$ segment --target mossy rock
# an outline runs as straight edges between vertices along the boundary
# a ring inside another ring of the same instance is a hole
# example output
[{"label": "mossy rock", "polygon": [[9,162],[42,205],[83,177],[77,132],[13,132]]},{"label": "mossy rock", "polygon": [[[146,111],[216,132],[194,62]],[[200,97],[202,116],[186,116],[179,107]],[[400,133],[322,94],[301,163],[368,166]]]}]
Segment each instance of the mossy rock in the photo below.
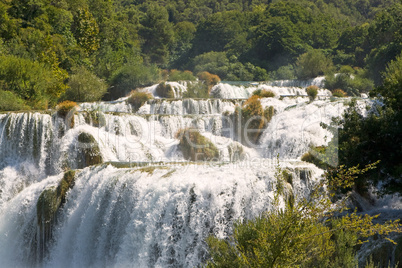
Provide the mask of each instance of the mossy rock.
[{"label": "mossy rock", "polygon": [[[76,172],[74,170],[70,170],[65,173],[62,179],[59,183],[57,187],[53,187],[45,189],[41,194],[38,199],[36,207],[37,215],[37,222],[39,229],[39,233],[37,239],[40,248],[43,248],[46,252],[47,248],[48,241],[51,241],[53,225],[57,220],[57,214],[61,206],[65,203],[67,191],[74,186]],[[44,252],[40,252],[42,259]]]},{"label": "mossy rock", "polygon": [[285,169],[283,170],[282,171],[282,176],[285,181],[291,185],[293,185],[293,176],[291,172],[289,170]]},{"label": "mossy rock", "polygon": [[219,160],[219,151],[213,143],[207,138],[200,134],[199,130],[193,129],[185,129],[177,132],[177,137],[180,141],[179,143],[179,147],[182,152],[185,159],[193,161],[215,161]]},{"label": "mossy rock", "polygon": [[78,168],[84,168],[88,166],[99,164],[103,163],[103,158],[100,151],[99,146],[95,139],[91,134],[85,132],[81,132],[78,137],[80,152],[80,156],[81,156],[78,160]]},{"label": "mossy rock", "polygon": [[95,127],[102,127],[106,125],[106,120],[105,116],[102,112],[98,111],[85,111],[83,114],[84,118],[86,123],[91,125]]}]

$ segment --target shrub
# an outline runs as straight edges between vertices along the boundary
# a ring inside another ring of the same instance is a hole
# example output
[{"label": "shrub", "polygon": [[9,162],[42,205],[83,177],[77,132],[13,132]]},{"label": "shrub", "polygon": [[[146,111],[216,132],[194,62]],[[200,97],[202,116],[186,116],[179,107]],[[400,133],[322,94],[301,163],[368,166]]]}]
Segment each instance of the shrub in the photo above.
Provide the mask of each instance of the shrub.
[{"label": "shrub", "polygon": [[212,74],[208,72],[204,71],[197,74],[197,78],[198,76],[199,80],[204,81],[209,88],[210,88],[215,85],[221,81],[218,75]]},{"label": "shrub", "polygon": [[156,88],[156,93],[159,97],[166,98],[173,98],[175,97],[173,89],[170,85],[164,82],[161,82]]},{"label": "shrub", "polygon": [[13,92],[7,91],[0,89],[0,111],[9,111],[26,110],[30,108],[26,105],[25,105],[23,100],[21,99],[15,94]]},{"label": "shrub", "polygon": [[138,63],[129,63],[119,69],[112,75],[111,81],[110,96],[109,94],[110,99],[116,99],[127,95],[131,90],[141,86],[145,86],[150,85],[160,80],[160,73],[159,69],[155,66],[146,66],[142,64]]},{"label": "shrub", "polygon": [[69,87],[66,91],[63,99],[67,99],[73,101],[82,102],[86,102],[99,101],[107,91],[107,84],[101,79],[94,74],[83,67],[78,67],[71,76],[68,82]]},{"label": "shrub", "polygon": [[168,81],[195,81],[196,79],[192,72],[187,70],[183,71],[176,70],[174,69],[173,71],[172,69],[168,75]]},{"label": "shrub", "polygon": [[318,87],[314,85],[307,87],[306,89],[307,95],[311,98],[309,99],[314,100],[316,97],[318,93]]},{"label": "shrub", "polygon": [[332,95],[335,97],[345,97],[347,96],[346,92],[342,91],[344,90],[338,89],[336,89],[332,91]]},{"label": "shrub", "polygon": [[153,98],[153,97],[151,94],[134,90],[135,91],[132,91],[127,101],[129,103],[132,105],[135,112],[139,110],[139,108],[149,100]]},{"label": "shrub", "polygon": [[189,129],[180,130],[176,135],[179,140],[179,147],[182,152],[185,159],[193,161],[217,161],[219,157],[219,151],[213,143],[207,138],[200,134],[199,130],[187,128]]},{"label": "shrub", "polygon": [[322,75],[331,69],[333,64],[331,59],[327,58],[323,52],[319,50],[310,50],[310,51],[299,56],[296,63],[296,71],[299,79],[313,78],[317,76]]},{"label": "shrub", "polygon": [[62,93],[63,94],[66,88],[64,81],[68,76],[66,71],[58,68],[59,67],[51,67],[45,64],[35,61],[14,56],[6,56],[0,55],[0,82],[2,83],[1,88],[14,93],[20,98],[24,100],[31,108],[38,109],[47,109],[48,105],[53,106]]},{"label": "shrub", "polygon": [[255,91],[254,90],[253,95],[254,95],[264,98],[266,98],[275,97],[275,93],[269,90],[259,89]]},{"label": "shrub", "polygon": [[60,103],[56,106],[57,112],[58,115],[62,117],[66,117],[69,112],[75,107],[77,107],[77,103],[73,101],[69,101],[67,100]]},{"label": "shrub", "polygon": [[235,115],[238,116],[241,114],[243,124],[242,128],[248,130],[254,130],[252,131],[242,131],[242,139],[246,138],[247,142],[251,141],[251,142],[256,144],[263,130],[267,125],[267,124],[271,119],[274,114],[274,108],[271,106],[264,109],[263,108],[260,101],[260,96],[256,95],[253,95],[246,101],[241,109],[235,109]]}]

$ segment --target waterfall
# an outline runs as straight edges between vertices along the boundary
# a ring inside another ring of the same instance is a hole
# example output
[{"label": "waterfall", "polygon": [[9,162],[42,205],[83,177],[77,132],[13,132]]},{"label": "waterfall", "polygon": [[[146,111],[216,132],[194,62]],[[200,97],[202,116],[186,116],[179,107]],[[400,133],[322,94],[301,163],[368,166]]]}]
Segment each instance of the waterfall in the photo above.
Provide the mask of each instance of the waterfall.
[{"label": "waterfall", "polygon": [[[254,91],[259,90],[267,90],[271,91],[275,94],[277,98],[282,97],[297,97],[302,96],[307,97],[306,88],[311,85],[318,85],[322,86],[320,80],[303,81],[301,82],[297,80],[296,81],[292,80],[282,80],[278,81],[264,83],[250,84],[248,83],[243,85],[241,84],[236,84],[234,85],[223,82],[218,84],[212,88],[211,95],[216,98],[227,99],[247,99],[252,95]],[[332,95],[330,91],[325,89],[320,88],[318,92],[318,98],[326,98]]]},{"label": "waterfall", "polygon": [[[138,168],[118,169],[108,165],[87,168],[80,171],[75,180],[75,185],[68,193],[68,200],[60,212],[53,234],[52,244],[46,257],[42,262],[41,267],[173,267],[181,266],[194,267],[207,258],[207,249],[204,240],[211,233],[223,238],[232,232],[230,227],[234,220],[252,218],[271,207],[274,169],[268,169],[273,163],[268,162],[252,169],[240,164],[220,167],[205,165],[161,166],[154,169]],[[1,212],[0,229],[8,231],[0,236],[0,257],[6,266],[26,266],[26,255],[33,261],[39,255],[37,238],[38,232],[35,227],[36,219],[36,201],[43,190],[53,186],[60,177],[54,176],[25,189]],[[300,179],[301,170],[312,170],[312,178],[320,174],[321,170],[305,164],[294,169],[293,189],[301,197],[306,191],[311,182],[307,178]],[[18,214],[12,213],[18,209]]]},{"label": "waterfall", "polygon": [[[224,239],[233,232],[234,221],[250,219],[271,208],[278,165],[293,177],[287,188],[298,199],[306,196],[314,183],[321,178],[324,171],[299,159],[312,146],[326,145],[333,134],[320,127],[320,123],[329,123],[332,117],[341,116],[349,99],[330,100],[328,90],[320,89],[319,99],[311,102],[306,95],[305,88],[292,85],[288,87],[284,84],[258,84],[240,85],[220,83],[211,90],[212,99],[154,99],[147,102],[135,114],[125,98],[111,102],[81,103],[72,116],[64,118],[53,112],[29,112],[0,114],[0,259],[4,267],[197,267],[209,257],[205,240],[210,234]],[[276,97],[259,99],[263,108],[272,107],[275,113],[256,143],[250,144],[238,138],[248,122],[234,122],[234,112],[243,105],[245,100],[257,89],[272,90]],[[193,130],[219,152],[219,157],[209,162],[192,162],[185,159],[178,135],[183,128]],[[186,89],[186,84],[172,84],[179,98]],[[360,107],[365,107],[371,100],[359,100]],[[142,90],[153,93],[156,85]]]}]

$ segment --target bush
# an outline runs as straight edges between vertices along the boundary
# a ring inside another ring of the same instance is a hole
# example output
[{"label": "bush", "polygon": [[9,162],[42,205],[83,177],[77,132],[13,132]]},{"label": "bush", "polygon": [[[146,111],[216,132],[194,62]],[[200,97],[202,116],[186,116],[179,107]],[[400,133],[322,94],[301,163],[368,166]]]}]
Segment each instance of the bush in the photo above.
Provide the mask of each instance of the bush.
[{"label": "bush", "polygon": [[[274,114],[274,108],[271,106],[264,109],[263,108],[260,101],[260,96],[256,95],[253,95],[244,103],[242,108],[235,110],[235,115],[238,116],[241,114],[243,124],[242,129],[248,130],[246,131],[242,131],[242,139],[246,139],[247,143],[251,142],[255,144],[257,142],[263,131],[263,130],[271,119]],[[247,123],[247,129],[245,127]],[[248,131],[249,130],[255,130],[253,131]],[[251,143],[247,145],[252,145]]]},{"label": "bush", "polygon": [[58,115],[62,117],[66,117],[69,112],[75,107],[77,107],[77,103],[73,101],[69,101],[67,100],[60,103],[56,106],[57,112]]},{"label": "bush", "polygon": [[133,106],[135,112],[139,110],[139,108],[149,100],[153,98],[153,97],[151,94],[143,92],[139,92],[135,90],[133,91],[132,91],[127,101],[129,103]]},{"label": "bush", "polygon": [[9,55],[7,56],[0,56],[0,81],[2,89],[13,92],[20,98],[24,100],[31,108],[40,109],[47,109],[48,105],[53,106],[66,88],[64,81],[67,77],[67,72],[56,67],[52,67],[48,65],[31,60]]},{"label": "bush", "polygon": [[78,67],[80,68],[75,69],[68,82],[69,87],[66,91],[63,99],[67,99],[72,101],[83,102],[88,102],[99,101],[107,91],[107,84],[101,79],[94,74],[83,67]]},{"label": "bush", "polygon": [[192,72],[187,70],[183,71],[175,70],[176,69],[172,70],[171,70],[169,74],[167,75],[168,79],[166,80],[171,81],[195,81],[196,79]]},{"label": "bush", "polygon": [[336,89],[332,91],[332,95],[335,97],[345,97],[347,96],[346,92],[342,91],[344,90],[338,89]]},{"label": "bush", "polygon": [[138,63],[129,63],[119,69],[112,75],[111,82],[110,93],[108,97],[111,99],[116,99],[125,96],[134,89],[141,86],[146,86],[151,85],[160,80],[160,73],[159,69],[155,66],[146,66],[142,64]]},{"label": "bush", "polygon": [[0,89],[0,111],[14,111],[23,110],[27,110],[30,108],[26,105],[25,105],[23,100],[21,99],[15,94],[13,92],[7,91]]},{"label": "bush", "polygon": [[258,96],[262,98],[268,98],[275,97],[275,93],[269,90],[263,90],[259,89],[255,91],[254,90],[253,95],[254,95]]},{"label": "bush", "polygon": [[221,81],[218,75],[212,74],[208,72],[204,71],[197,74],[197,78],[198,76],[199,80],[204,81],[209,88],[210,88],[215,85]]},{"label": "bush", "polygon": [[172,86],[166,83],[167,82],[162,82],[157,86],[155,90],[157,95],[162,98],[174,98],[175,96]]},{"label": "bush", "polygon": [[213,143],[207,138],[200,134],[200,133],[197,129],[187,129],[181,130],[175,135],[179,140],[179,147],[182,152],[185,159],[193,161],[217,161],[219,158],[219,151]]},{"label": "bush", "polygon": [[318,77],[316,76],[322,75],[331,69],[333,65],[332,60],[326,57],[322,51],[318,50],[312,50],[299,56],[296,63],[297,66],[296,71],[298,78],[302,79],[311,78]]},{"label": "bush", "polygon": [[318,87],[314,85],[307,87],[306,89],[307,95],[311,98],[309,99],[314,100],[316,97],[318,93]]}]

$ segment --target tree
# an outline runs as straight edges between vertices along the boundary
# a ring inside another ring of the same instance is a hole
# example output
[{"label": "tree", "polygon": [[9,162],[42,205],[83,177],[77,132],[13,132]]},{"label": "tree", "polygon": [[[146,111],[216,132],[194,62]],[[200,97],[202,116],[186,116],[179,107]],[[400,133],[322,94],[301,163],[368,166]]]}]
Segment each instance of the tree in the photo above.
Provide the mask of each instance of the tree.
[{"label": "tree", "polygon": [[45,64],[32,61],[14,56],[0,56],[0,81],[3,89],[13,92],[22,99],[26,101],[29,106],[38,109],[44,109],[55,104],[57,100],[64,92],[66,88],[64,81],[66,77],[63,72],[59,75],[55,74],[51,67]]},{"label": "tree", "polygon": [[72,31],[77,42],[87,53],[91,53],[92,51],[96,51],[99,47],[99,41],[98,36],[99,30],[98,25],[96,21],[93,16],[88,9],[79,9],[74,17],[74,21],[72,27]]},{"label": "tree", "polygon": [[402,87],[402,52],[396,59],[392,61],[387,65],[386,70],[383,74],[383,85],[379,87],[371,94],[373,97],[379,94],[383,97],[389,106],[393,108],[396,112],[401,113]]},{"label": "tree", "polygon": [[167,63],[169,51],[168,49],[170,42],[172,42],[174,34],[172,26],[168,19],[168,13],[166,9],[162,6],[158,5],[155,2],[150,4],[146,5],[145,13],[143,17],[140,22],[141,26],[139,32],[139,34],[142,39],[142,51],[150,63],[154,63],[158,65],[163,65]]},{"label": "tree", "polygon": [[69,88],[67,89],[65,94],[63,98],[71,101],[82,102],[86,102],[99,101],[107,91],[107,84],[101,79],[83,67],[77,67],[74,71],[70,77],[68,83]]},{"label": "tree", "polygon": [[333,67],[331,59],[325,56],[323,52],[319,50],[311,50],[299,56],[296,62],[296,71],[299,79],[313,78],[318,76],[323,75]]}]

